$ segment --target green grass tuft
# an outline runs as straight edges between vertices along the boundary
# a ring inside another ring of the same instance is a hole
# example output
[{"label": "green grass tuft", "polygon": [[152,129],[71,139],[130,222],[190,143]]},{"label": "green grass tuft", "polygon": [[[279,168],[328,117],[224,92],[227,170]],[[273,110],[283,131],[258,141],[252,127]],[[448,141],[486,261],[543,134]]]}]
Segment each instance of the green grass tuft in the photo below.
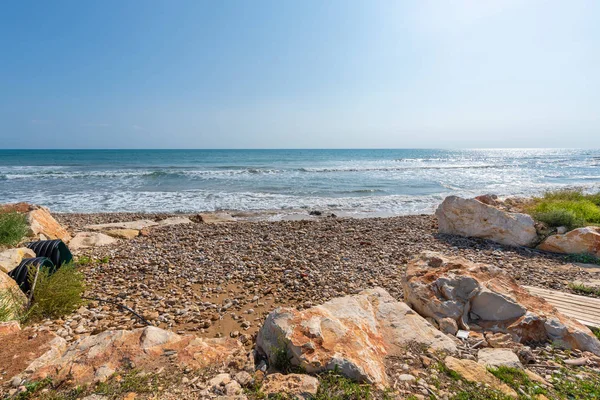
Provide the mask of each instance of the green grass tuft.
[{"label": "green grass tuft", "polygon": [[6,289],[0,291],[0,322],[4,322],[8,321],[13,320],[21,321],[25,319],[27,313],[25,309],[25,304],[23,304],[19,296],[20,290],[15,288],[16,289]]},{"label": "green grass tuft", "polygon": [[28,232],[28,227],[25,215],[15,212],[8,212],[6,213],[0,213],[0,246],[13,246],[19,243]]},{"label": "green grass tuft", "polygon": [[532,397],[539,394],[546,394],[546,390],[535,382],[531,381],[527,375],[523,370],[515,368],[503,366],[500,366],[496,368],[488,368],[489,372],[518,392],[523,392]]},{"label": "green grass tuft", "polygon": [[[30,310],[29,319],[35,320],[47,317],[52,318],[58,318],[68,314],[74,311],[84,303],[82,296],[85,289],[84,276],[72,262],[64,265],[51,275],[47,270],[41,269],[38,276],[33,297],[33,304]],[[35,270],[30,271],[30,281],[35,275]]]},{"label": "green grass tuft", "polygon": [[532,205],[527,208],[527,212],[535,218],[551,227],[565,226],[569,229],[572,229],[590,224],[600,224],[600,193],[594,194],[585,194],[581,191],[575,190],[561,190],[546,193],[540,198],[534,198]]},{"label": "green grass tuft", "polygon": [[588,295],[593,295],[600,296],[600,289],[598,288],[590,287],[583,284],[581,284],[569,283],[568,287],[572,289],[572,290],[581,294]]},{"label": "green grass tuft", "polygon": [[319,376],[320,380],[319,388],[316,394],[310,399],[315,400],[367,400],[372,398],[371,386],[367,384],[361,384],[340,375],[337,368],[332,371],[327,372]]}]

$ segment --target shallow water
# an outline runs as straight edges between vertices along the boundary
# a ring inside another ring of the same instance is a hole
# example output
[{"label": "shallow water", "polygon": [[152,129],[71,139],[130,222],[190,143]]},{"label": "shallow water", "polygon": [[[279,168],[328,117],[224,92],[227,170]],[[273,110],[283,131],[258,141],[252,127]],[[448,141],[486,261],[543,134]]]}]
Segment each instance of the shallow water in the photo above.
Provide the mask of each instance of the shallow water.
[{"label": "shallow water", "polygon": [[282,211],[312,209],[393,215],[429,212],[448,194],[470,195],[493,193],[500,195],[532,195],[554,188],[577,186],[600,191],[600,150],[545,149],[391,150],[0,150],[0,203],[22,201],[39,203],[61,212],[114,212],[118,211],[185,212],[227,210],[278,210]]}]

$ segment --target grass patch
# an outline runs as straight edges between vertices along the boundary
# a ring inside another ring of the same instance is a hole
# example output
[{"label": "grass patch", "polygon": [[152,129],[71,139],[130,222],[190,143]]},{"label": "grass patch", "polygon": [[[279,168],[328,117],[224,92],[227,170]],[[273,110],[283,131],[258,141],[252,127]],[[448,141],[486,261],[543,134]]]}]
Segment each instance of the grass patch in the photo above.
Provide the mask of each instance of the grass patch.
[{"label": "grass patch", "polygon": [[[52,380],[50,378],[46,378],[46,379],[39,381],[32,382],[25,384],[26,391],[18,394],[15,398],[17,400],[24,400],[28,399],[33,398],[32,396],[37,394],[38,392],[52,384]],[[38,397],[40,396],[35,396]]]},{"label": "grass patch", "polygon": [[13,246],[19,243],[28,232],[28,227],[25,215],[15,212],[8,212],[6,213],[0,213],[0,246]]},{"label": "grass patch", "polygon": [[600,265],[600,258],[590,254],[571,254],[566,257],[567,261],[588,264],[595,264]]},{"label": "grass patch", "polygon": [[600,399],[600,375],[597,373],[589,374],[583,379],[571,376],[569,371],[565,369],[561,371],[561,375],[554,375],[552,379],[553,388],[558,398],[561,398],[577,400]]},{"label": "grass patch", "polygon": [[0,322],[4,322],[12,320],[16,320],[21,321],[25,319],[27,312],[24,306],[21,301],[22,297],[18,296],[21,291],[18,289],[6,289],[0,291]]},{"label": "grass patch", "polygon": [[143,374],[139,371],[134,369],[122,374],[115,375],[105,382],[98,384],[93,393],[107,396],[110,398],[119,398],[123,394],[134,392],[138,394],[149,393],[158,394],[158,382],[153,377],[153,375]]},{"label": "grass patch", "polygon": [[327,372],[319,376],[320,380],[320,385],[318,391],[311,399],[314,400],[365,400],[372,399],[371,386],[367,384],[360,384],[339,374],[337,368],[332,371]]},{"label": "grass patch", "polygon": [[539,394],[546,394],[546,390],[535,382],[531,381],[527,375],[523,370],[504,366],[501,366],[496,368],[488,368],[489,372],[505,383],[516,391],[521,393],[525,392],[525,394],[532,397]]},{"label": "grass patch", "polygon": [[444,374],[454,380],[457,381],[461,380],[463,378],[458,373],[448,368],[443,362],[440,361],[432,367],[434,368],[440,372]]},{"label": "grass patch", "polygon": [[599,288],[589,287],[582,284],[569,283],[569,288],[578,293],[586,295],[591,295],[600,296],[600,290]]},{"label": "grass patch", "polygon": [[[40,269],[35,288],[33,297],[34,301],[29,313],[29,318],[34,320],[44,318],[58,318],[68,314],[74,311],[81,306],[84,302],[81,296],[85,289],[84,276],[72,262],[64,265],[52,274],[48,270]],[[35,276],[35,270],[30,271],[30,280]]]},{"label": "grass patch", "polygon": [[287,348],[284,343],[274,350],[275,359],[273,361],[273,367],[277,370],[284,374],[297,373],[306,373],[303,367],[293,365],[291,362],[292,358],[288,353]]},{"label": "grass patch", "polygon": [[543,222],[550,227],[566,226],[568,229],[572,229],[590,224],[600,224],[600,193],[594,194],[585,194],[579,190],[560,190],[558,191],[547,192],[541,197],[535,197],[532,204],[525,210],[531,215],[539,221]]}]

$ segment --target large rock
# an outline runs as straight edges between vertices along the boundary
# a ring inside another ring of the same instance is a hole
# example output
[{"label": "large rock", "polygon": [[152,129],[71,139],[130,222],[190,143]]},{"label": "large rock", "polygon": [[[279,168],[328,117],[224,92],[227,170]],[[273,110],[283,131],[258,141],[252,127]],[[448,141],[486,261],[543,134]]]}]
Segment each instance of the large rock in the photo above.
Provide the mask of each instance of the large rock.
[{"label": "large rock", "polygon": [[523,343],[549,340],[566,348],[573,348],[590,351],[600,356],[600,342],[589,329],[578,322],[560,313],[542,298],[532,295],[501,270],[490,265],[477,264],[460,257],[447,257],[431,252],[425,252],[413,258],[408,264],[403,283],[405,301],[424,317],[431,317],[439,323],[444,318],[453,318],[462,329],[483,329],[490,332],[509,333],[515,341]]},{"label": "large rock", "polygon": [[8,314],[7,316],[7,320],[18,319],[21,313],[27,307],[28,300],[15,281],[5,273],[0,271],[0,307],[6,310]]},{"label": "large rock", "polygon": [[110,230],[107,230],[106,233],[108,235],[115,238],[127,239],[129,240],[134,238],[140,235],[140,231],[139,230],[131,229],[114,229]]},{"label": "large rock", "polygon": [[498,367],[503,366],[522,369],[523,367],[518,357],[511,349],[507,348],[483,348],[478,351],[478,363],[485,365],[487,367],[497,368]]},{"label": "large rock", "polygon": [[26,214],[27,223],[29,226],[28,236],[41,240],[50,239],[60,239],[67,244],[71,238],[71,237],[65,228],[62,227],[52,216],[48,208],[36,205],[25,203],[15,203],[13,204],[7,204],[0,207],[0,212],[16,212]]},{"label": "large rock", "polygon": [[305,400],[312,399],[318,390],[319,382],[317,378],[308,375],[300,374],[293,374],[285,375],[278,373],[271,374],[266,377],[261,387],[261,392],[268,396],[270,395],[285,394],[291,396],[295,399]]},{"label": "large rock", "polygon": [[545,239],[538,247],[538,249],[546,251],[558,253],[577,254],[583,253],[600,257],[600,228],[596,227],[586,227],[573,230],[565,234],[559,235],[552,235]]},{"label": "large rock", "polygon": [[36,257],[36,254],[30,249],[23,247],[21,248],[16,248],[10,249],[0,252],[0,271],[3,272],[8,273],[18,266],[23,258],[31,258]]},{"label": "large rock", "polygon": [[384,385],[388,383],[384,361],[385,357],[401,354],[409,344],[416,343],[437,351],[451,353],[456,351],[455,343],[403,303],[395,300],[383,289],[377,288],[364,291],[357,295],[333,299],[325,304],[301,311],[291,308],[279,308],[269,314],[257,337],[257,349],[265,353],[272,365],[282,351],[287,353],[291,363],[305,369],[309,374],[337,368],[344,375],[355,380]]},{"label": "large rock", "polygon": [[146,228],[153,227],[159,225],[158,223],[151,220],[136,220],[138,221],[118,222],[114,223],[98,224],[88,225],[84,227],[85,230],[98,231],[108,230],[115,229],[127,229],[140,230]]},{"label": "large rock", "polygon": [[446,367],[458,374],[467,381],[472,382],[482,383],[495,390],[500,391],[506,395],[515,398],[519,397],[514,390],[490,373],[485,366],[474,361],[463,359],[459,359],[449,356],[445,358],[444,363]]},{"label": "large rock", "polygon": [[165,219],[158,221],[159,226],[169,226],[176,225],[187,224],[194,223],[189,218],[185,217],[170,217]]},{"label": "large rock", "polygon": [[86,248],[92,247],[96,247],[109,245],[117,242],[117,239],[102,233],[96,232],[81,232],[76,234],[74,238],[71,241],[69,245],[70,250],[75,251]]},{"label": "large rock", "polygon": [[440,233],[487,239],[506,245],[517,246],[533,246],[538,239],[534,221],[530,216],[525,214],[505,212],[493,206],[485,204],[476,199],[466,199],[455,196],[448,196],[436,210]]},{"label": "large rock", "polygon": [[210,339],[200,338],[193,335],[180,335],[155,327],[147,327],[133,330],[107,331],[80,339],[74,343],[60,356],[34,363],[27,368],[30,381],[53,377],[59,380],[69,377],[79,384],[84,384],[105,380],[116,371],[133,363],[139,370],[149,370],[163,366],[168,359],[180,366],[195,369],[233,365],[237,362],[242,364],[246,358],[243,346],[239,341],[230,338]]}]

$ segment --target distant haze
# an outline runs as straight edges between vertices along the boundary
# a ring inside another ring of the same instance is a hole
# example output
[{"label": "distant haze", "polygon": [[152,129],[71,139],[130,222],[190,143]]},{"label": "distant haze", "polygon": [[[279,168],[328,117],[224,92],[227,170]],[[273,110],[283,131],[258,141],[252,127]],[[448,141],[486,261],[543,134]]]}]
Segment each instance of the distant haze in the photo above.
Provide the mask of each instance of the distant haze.
[{"label": "distant haze", "polygon": [[0,3],[0,148],[437,148],[460,147],[600,147],[600,2],[594,0],[450,1],[351,0],[241,1],[111,1],[43,1],[9,0]]}]

